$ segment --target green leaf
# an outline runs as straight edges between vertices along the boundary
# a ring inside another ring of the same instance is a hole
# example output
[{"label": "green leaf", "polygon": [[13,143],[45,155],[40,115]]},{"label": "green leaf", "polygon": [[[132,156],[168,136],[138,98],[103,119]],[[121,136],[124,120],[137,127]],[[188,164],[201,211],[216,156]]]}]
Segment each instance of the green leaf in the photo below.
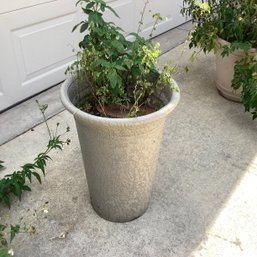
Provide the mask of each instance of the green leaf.
[{"label": "green leaf", "polygon": [[44,175],[45,173],[45,166],[44,168],[45,163],[44,159],[40,158],[36,160],[36,164],[39,169],[43,172]]},{"label": "green leaf", "polygon": [[103,24],[103,20],[100,14],[96,12],[91,12],[88,16],[88,22],[90,23],[101,24],[99,25]]},{"label": "green leaf", "polygon": [[94,61],[91,66],[94,68],[99,67],[97,66],[102,66],[108,68],[112,67],[111,66],[111,63],[103,59],[99,59],[95,61]]},{"label": "green leaf", "polygon": [[106,6],[106,8],[110,10],[116,17],[120,18],[116,11],[111,7],[110,6]]},{"label": "green leaf", "polygon": [[105,11],[106,5],[107,4],[102,4],[100,5],[100,9],[103,13]]},{"label": "green leaf", "polygon": [[113,42],[112,40],[111,45],[115,48],[120,52],[123,53],[125,49],[124,48],[123,44],[120,42],[116,40],[114,41]]},{"label": "green leaf", "polygon": [[21,188],[23,189],[21,190],[27,191],[31,191],[31,188],[29,186],[25,185],[24,184]]},{"label": "green leaf", "polygon": [[28,163],[20,167],[23,168],[21,169],[28,170],[35,169],[35,165],[31,163]]},{"label": "green leaf", "polygon": [[118,70],[123,71],[127,71],[124,67],[118,64],[115,64],[114,67]]},{"label": "green leaf", "polygon": [[30,183],[32,182],[31,175],[31,171],[27,171],[29,172],[25,172],[27,173],[25,174],[28,179],[29,179]]},{"label": "green leaf", "polygon": [[115,88],[117,84],[118,80],[118,75],[114,69],[113,71],[112,71],[108,74],[108,78],[110,82],[112,88]]},{"label": "green leaf", "polygon": [[18,234],[20,230],[20,226],[18,225],[14,225],[16,226],[11,225],[10,241],[11,242],[12,242],[16,235],[17,234]]},{"label": "green leaf", "polygon": [[13,182],[14,190],[13,192],[18,198],[19,196],[19,200],[21,200],[21,195],[22,191],[21,193],[21,188],[19,184],[15,182]]},{"label": "green leaf", "polygon": [[85,22],[83,21],[79,22],[81,23],[75,25],[72,30],[73,33],[77,28],[79,26]]},{"label": "green leaf", "polygon": [[86,9],[91,9],[95,4],[95,2],[91,2],[86,5]]},{"label": "green leaf", "polygon": [[88,26],[88,22],[87,22],[83,24],[80,29],[80,33],[82,33],[87,30]]},{"label": "green leaf", "polygon": [[33,172],[31,173],[35,176],[33,177],[37,177],[36,178],[39,182],[41,185],[42,181],[41,183],[41,178],[39,174],[35,172]]},{"label": "green leaf", "polygon": [[89,41],[89,35],[88,34],[84,36],[83,41],[80,42],[79,45],[80,48],[86,48],[87,45]]},{"label": "green leaf", "polygon": [[88,15],[94,11],[90,9],[82,8],[83,12]]}]

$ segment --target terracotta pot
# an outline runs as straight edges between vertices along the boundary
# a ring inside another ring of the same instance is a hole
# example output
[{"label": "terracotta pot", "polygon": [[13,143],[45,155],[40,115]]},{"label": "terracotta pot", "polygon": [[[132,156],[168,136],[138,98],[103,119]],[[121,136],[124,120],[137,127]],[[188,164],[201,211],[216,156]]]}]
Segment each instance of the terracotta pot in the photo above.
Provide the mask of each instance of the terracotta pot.
[{"label": "terracotta pot", "polygon": [[149,203],[159,151],[165,120],[178,104],[180,96],[179,92],[168,89],[161,95],[166,105],[156,112],[136,118],[108,118],[95,116],[84,112],[80,110],[76,107],[76,99],[79,88],[73,79],[67,79],[61,87],[61,99],[65,107],[73,114],[75,119],[80,143],[89,190],[92,205],[95,211],[102,217],[108,220],[118,222],[124,222],[132,220],[143,214],[146,210]]},{"label": "terracotta pot", "polygon": [[[241,100],[241,89],[235,90],[232,87],[232,80],[234,76],[234,68],[235,62],[241,59],[245,55],[243,51],[241,50],[237,50],[228,56],[223,57],[222,59],[221,53],[223,49],[221,47],[225,45],[229,45],[229,42],[226,41],[220,38],[216,42],[218,49],[215,55],[216,57],[216,85],[218,90],[221,95],[228,99],[233,101],[240,102]],[[255,49],[251,49],[250,52],[255,51]]]}]

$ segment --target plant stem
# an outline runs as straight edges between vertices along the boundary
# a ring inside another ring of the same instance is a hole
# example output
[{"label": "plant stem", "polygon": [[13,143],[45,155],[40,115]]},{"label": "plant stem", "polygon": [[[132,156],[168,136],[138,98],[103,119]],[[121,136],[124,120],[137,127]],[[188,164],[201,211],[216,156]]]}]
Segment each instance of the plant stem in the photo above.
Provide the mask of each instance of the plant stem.
[{"label": "plant stem", "polygon": [[140,33],[141,31],[141,27],[143,24],[144,15],[146,10],[147,5],[149,4],[149,0],[146,0],[144,6],[143,11],[141,13],[141,17],[139,23],[138,30],[137,28],[137,33]]},{"label": "plant stem", "polygon": [[47,119],[45,115],[45,113],[43,109],[42,108],[42,104],[41,106],[38,100],[36,100],[36,102],[38,106],[40,111],[41,111],[43,118],[44,121],[46,125],[48,132],[50,140],[52,140],[52,136],[51,131],[48,124]]}]

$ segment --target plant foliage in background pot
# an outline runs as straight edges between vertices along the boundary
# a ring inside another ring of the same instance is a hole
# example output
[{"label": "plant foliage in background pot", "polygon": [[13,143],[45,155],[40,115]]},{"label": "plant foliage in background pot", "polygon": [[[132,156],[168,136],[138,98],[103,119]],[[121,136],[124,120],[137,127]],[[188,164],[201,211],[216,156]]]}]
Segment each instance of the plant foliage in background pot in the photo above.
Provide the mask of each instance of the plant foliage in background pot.
[{"label": "plant foliage in background pot", "polygon": [[195,47],[199,47],[206,53],[215,50],[216,54],[216,65],[217,69],[216,84],[219,91],[223,96],[231,100],[238,101],[242,101],[245,107],[245,111],[251,112],[253,119],[257,118],[257,27],[257,0],[208,0],[204,1],[188,0],[183,0],[184,6],[181,11],[183,15],[192,16],[195,26],[190,35],[190,48]]},{"label": "plant foliage in background pot", "polygon": [[[86,20],[77,25],[74,29],[79,28],[81,33],[86,33],[83,39],[79,44],[80,50],[77,54],[77,60],[68,70],[72,76],[65,81],[61,89],[61,98],[64,105],[74,116],[76,123],[86,174],[92,206],[99,215],[108,220],[118,222],[124,222],[132,220],[143,214],[147,209],[149,202],[163,128],[167,117],[177,105],[180,95],[175,81],[171,79],[172,68],[167,65],[160,72],[156,67],[156,63],[159,53],[158,44],[152,44],[151,40],[145,39],[137,34],[141,31],[142,21],[137,32],[129,34],[131,40],[127,40],[122,29],[110,22],[106,22],[103,18],[103,13],[107,10],[112,11],[117,16],[116,12],[102,0],[81,0],[82,10],[87,16]],[[160,18],[159,14],[155,14],[155,26]]]}]

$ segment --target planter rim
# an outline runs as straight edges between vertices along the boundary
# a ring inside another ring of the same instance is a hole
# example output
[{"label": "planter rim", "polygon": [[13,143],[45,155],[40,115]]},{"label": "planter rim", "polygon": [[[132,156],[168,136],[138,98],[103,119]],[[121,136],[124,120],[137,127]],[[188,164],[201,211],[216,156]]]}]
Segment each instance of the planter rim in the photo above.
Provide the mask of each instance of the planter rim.
[{"label": "planter rim", "polygon": [[[172,96],[168,104],[167,104],[163,107],[157,111],[153,112],[153,113],[142,116],[130,118],[116,118],[102,117],[90,114],[83,111],[77,108],[70,100],[68,94],[68,89],[72,84],[75,80],[71,77],[68,77],[61,86],[60,91],[61,100],[65,108],[76,117],[93,122],[102,123],[110,123],[120,125],[124,125],[134,123],[144,123],[146,122],[155,120],[167,115],[176,107],[180,99],[180,92],[173,89],[172,92]],[[179,88],[176,82],[172,79],[174,87],[179,89]]]},{"label": "planter rim", "polygon": [[[230,45],[231,43],[219,37],[217,38],[217,42],[221,44],[222,45]],[[244,53],[244,51],[240,49],[239,49],[237,50],[236,50],[232,53],[230,54],[239,55],[245,54]],[[248,50],[248,53],[251,53],[249,54],[257,52],[257,48],[251,48]]]}]

